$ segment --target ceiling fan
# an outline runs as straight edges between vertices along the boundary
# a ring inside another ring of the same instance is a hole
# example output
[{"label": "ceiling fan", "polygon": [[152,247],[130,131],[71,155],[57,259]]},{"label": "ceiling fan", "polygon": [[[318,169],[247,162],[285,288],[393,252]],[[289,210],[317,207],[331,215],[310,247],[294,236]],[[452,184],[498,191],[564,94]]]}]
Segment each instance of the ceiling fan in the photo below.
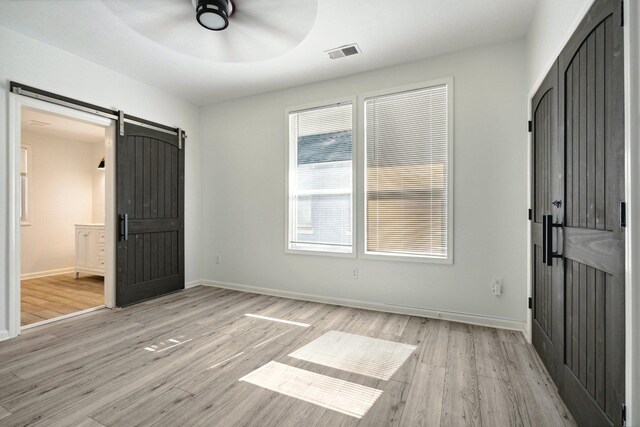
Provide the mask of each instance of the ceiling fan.
[{"label": "ceiling fan", "polygon": [[134,31],[157,44],[190,56],[218,62],[254,62],[267,60],[281,55],[297,46],[309,33],[315,22],[317,10],[317,0],[110,0],[101,0],[107,9]]}]

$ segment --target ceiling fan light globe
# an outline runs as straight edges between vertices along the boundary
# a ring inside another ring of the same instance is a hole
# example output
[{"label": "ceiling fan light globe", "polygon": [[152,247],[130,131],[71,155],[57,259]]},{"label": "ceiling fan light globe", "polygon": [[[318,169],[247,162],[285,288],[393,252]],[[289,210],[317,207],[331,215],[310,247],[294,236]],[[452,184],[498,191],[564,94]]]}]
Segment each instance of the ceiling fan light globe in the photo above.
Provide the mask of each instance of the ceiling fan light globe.
[{"label": "ceiling fan light globe", "polygon": [[228,21],[222,16],[212,12],[206,12],[198,15],[198,22],[204,27],[210,30],[219,31],[225,29],[228,25]]},{"label": "ceiling fan light globe", "polygon": [[215,31],[220,31],[226,29],[229,23],[228,19],[230,7],[230,1],[226,0],[198,0],[197,11],[196,18],[200,25],[207,29]]}]

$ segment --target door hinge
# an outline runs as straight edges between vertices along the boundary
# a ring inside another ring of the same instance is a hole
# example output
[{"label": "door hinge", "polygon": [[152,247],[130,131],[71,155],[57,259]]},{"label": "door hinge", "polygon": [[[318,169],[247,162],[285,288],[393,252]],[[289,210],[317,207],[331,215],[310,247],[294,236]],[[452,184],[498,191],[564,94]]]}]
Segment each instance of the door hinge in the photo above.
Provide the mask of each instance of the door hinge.
[{"label": "door hinge", "polygon": [[532,220],[533,216],[532,209],[528,209],[528,220]]},{"label": "door hinge", "polygon": [[622,427],[626,427],[626,406],[624,403],[620,403],[621,419],[621,425]]},{"label": "door hinge", "polygon": [[528,132],[532,132],[532,122],[530,119],[528,122]]},{"label": "door hinge", "polygon": [[624,1],[621,1],[620,4],[620,26],[623,27],[624,25]]},{"label": "door hinge", "polygon": [[620,226],[622,227],[626,227],[627,218],[626,211],[626,204],[625,202],[621,202],[620,205]]},{"label": "door hinge", "polygon": [[124,136],[125,133],[124,128],[124,113],[121,109],[120,111],[119,109],[118,114],[119,134],[120,136]]},{"label": "door hinge", "polygon": [[531,297],[529,297],[528,300],[528,308],[531,309],[533,308],[533,301]]}]

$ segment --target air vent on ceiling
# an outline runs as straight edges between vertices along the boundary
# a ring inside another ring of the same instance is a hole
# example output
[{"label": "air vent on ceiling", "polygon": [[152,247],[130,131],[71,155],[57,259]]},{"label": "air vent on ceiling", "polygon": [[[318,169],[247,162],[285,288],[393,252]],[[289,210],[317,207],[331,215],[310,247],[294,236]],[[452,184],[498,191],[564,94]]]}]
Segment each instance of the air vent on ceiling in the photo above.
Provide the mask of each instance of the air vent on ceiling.
[{"label": "air vent on ceiling", "polygon": [[326,51],[331,59],[337,59],[358,54],[362,52],[357,44],[350,44]]},{"label": "air vent on ceiling", "polygon": [[40,127],[45,127],[51,125],[51,123],[35,120],[30,120],[25,123],[27,126]]}]

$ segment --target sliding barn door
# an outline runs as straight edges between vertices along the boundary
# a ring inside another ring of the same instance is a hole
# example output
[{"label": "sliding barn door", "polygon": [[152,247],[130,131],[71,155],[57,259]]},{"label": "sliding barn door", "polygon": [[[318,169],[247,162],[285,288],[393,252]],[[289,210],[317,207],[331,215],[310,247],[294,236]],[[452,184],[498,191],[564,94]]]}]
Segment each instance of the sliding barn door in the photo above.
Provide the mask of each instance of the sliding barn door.
[{"label": "sliding barn door", "polygon": [[116,262],[116,306],[125,306],[184,288],[184,152],[177,136],[125,122],[123,136],[118,136],[116,150],[116,202],[119,225]]},{"label": "sliding barn door", "polygon": [[621,2],[617,0],[597,0],[559,57],[559,98],[560,132],[564,149],[565,200],[557,215],[564,218],[564,315],[565,341],[562,364],[563,396],[569,408],[580,425],[621,425],[620,405],[624,400],[624,284],[624,230],[621,224],[624,195],[624,148],[623,33],[621,25]]}]

